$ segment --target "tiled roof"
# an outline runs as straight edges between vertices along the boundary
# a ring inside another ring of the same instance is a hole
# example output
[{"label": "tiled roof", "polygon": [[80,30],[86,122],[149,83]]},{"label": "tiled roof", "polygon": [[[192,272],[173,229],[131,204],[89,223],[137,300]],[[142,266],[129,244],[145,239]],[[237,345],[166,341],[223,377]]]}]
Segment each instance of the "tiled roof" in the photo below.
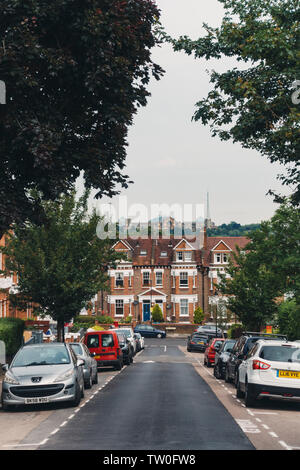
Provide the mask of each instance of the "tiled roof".
[{"label": "tiled roof", "polygon": [[[138,266],[145,266],[149,265],[162,266],[167,266],[173,264],[173,249],[181,240],[172,238],[168,239],[153,239],[149,238],[145,239],[140,238],[138,239],[125,239],[126,243],[132,248],[132,255],[133,265]],[[236,246],[243,248],[249,243],[249,239],[246,237],[207,237],[206,240],[205,248],[195,250],[195,260],[197,265],[209,266],[211,259],[211,251],[219,242],[223,241],[231,250],[236,251]],[[196,239],[187,241],[195,248]],[[167,256],[161,256],[164,251]],[[145,254],[141,254],[144,250]]]}]

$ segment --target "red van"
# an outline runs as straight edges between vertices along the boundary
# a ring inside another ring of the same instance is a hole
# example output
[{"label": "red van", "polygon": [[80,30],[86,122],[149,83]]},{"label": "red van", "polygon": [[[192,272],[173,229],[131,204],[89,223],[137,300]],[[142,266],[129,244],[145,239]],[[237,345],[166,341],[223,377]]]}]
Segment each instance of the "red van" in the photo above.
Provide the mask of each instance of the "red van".
[{"label": "red van", "polygon": [[123,366],[123,355],[122,350],[119,344],[118,336],[116,331],[110,330],[105,331],[100,331],[88,332],[85,334],[84,341],[90,352],[96,360],[98,368],[110,366],[117,370],[121,370]]}]

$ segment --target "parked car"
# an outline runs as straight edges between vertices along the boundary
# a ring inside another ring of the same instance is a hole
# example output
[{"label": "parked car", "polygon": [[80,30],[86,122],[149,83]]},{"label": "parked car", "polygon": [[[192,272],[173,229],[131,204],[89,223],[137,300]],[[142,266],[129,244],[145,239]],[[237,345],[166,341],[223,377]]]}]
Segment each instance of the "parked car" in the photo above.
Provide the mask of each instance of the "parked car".
[{"label": "parked car", "polygon": [[215,357],[214,370],[214,376],[219,379],[224,379],[225,377],[226,364],[232,351],[236,341],[235,339],[229,339],[224,341],[219,351],[216,351]]},{"label": "parked car", "polygon": [[70,343],[69,344],[75,353],[78,358],[84,360],[83,371],[85,388],[90,389],[93,384],[97,384],[98,382],[97,362],[91,354],[89,350],[85,344],[78,342]]},{"label": "parked car", "polygon": [[150,325],[144,324],[139,324],[138,326],[137,324],[134,330],[135,333],[139,333],[144,337],[148,337],[165,338],[166,336],[166,332],[162,330],[157,329]]},{"label": "parked car", "polygon": [[208,335],[203,334],[199,333],[194,333],[190,336],[188,336],[187,346],[187,350],[188,352],[197,351],[204,352],[210,340]]},{"label": "parked car", "polygon": [[97,365],[98,369],[109,366],[114,368],[116,370],[121,370],[123,366],[123,353],[121,348],[119,342],[118,336],[115,330],[104,330],[100,331],[87,332],[85,335],[84,342],[89,350],[93,355],[95,360],[97,361]]},{"label": "parked car", "polygon": [[84,394],[83,360],[77,358],[71,347],[63,343],[46,343],[40,344],[26,345],[19,349],[10,366],[6,365],[2,367],[5,372],[2,387],[2,409],[7,410],[14,405],[27,405],[42,404],[52,402],[68,402],[73,406],[78,406]]},{"label": "parked car", "polygon": [[136,353],[136,341],[134,337],[134,332],[132,328],[131,327],[125,328],[127,327],[122,327],[120,328],[115,328],[114,331],[121,331],[130,342],[132,346],[133,350],[133,355],[137,354]]},{"label": "parked car", "polygon": [[223,337],[223,333],[222,329],[221,329],[215,325],[211,324],[205,324],[207,325],[200,326],[194,331],[200,333],[208,334],[212,337],[218,337],[222,338]]},{"label": "parked car", "polygon": [[223,338],[215,338],[211,339],[206,349],[205,348],[204,359],[204,364],[208,367],[214,365],[215,357],[216,352],[221,349],[222,343],[226,340]]},{"label": "parked car", "polygon": [[250,407],[255,405],[256,399],[264,397],[283,399],[300,400],[300,347],[299,342],[275,341],[258,340],[245,359],[239,366],[237,384],[237,398],[245,397],[245,406]]},{"label": "parked car", "polygon": [[282,335],[274,335],[255,332],[244,332],[235,344],[232,352],[230,355],[226,364],[225,377],[225,383],[233,382],[236,386],[237,382],[238,369],[241,363],[245,358],[256,342],[260,339],[287,340],[286,336]]},{"label": "parked car", "polygon": [[129,365],[133,362],[134,351],[130,341],[124,334],[123,332],[116,330],[116,332],[118,336],[120,346],[122,350],[123,356],[123,362],[124,364]]},{"label": "parked car", "polygon": [[137,349],[137,353],[138,352],[144,349],[144,337],[142,337],[140,333],[136,333],[135,331],[134,336],[136,340]]}]

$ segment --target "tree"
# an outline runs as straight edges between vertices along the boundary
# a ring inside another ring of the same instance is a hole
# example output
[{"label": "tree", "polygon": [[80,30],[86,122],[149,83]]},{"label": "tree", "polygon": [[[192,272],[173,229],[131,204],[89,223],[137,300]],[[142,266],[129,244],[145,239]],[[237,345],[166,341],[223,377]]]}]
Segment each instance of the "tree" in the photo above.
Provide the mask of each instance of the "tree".
[{"label": "tree", "polygon": [[46,225],[40,226],[29,222],[24,226],[15,226],[13,232],[7,236],[6,246],[0,250],[6,255],[5,268],[1,273],[7,275],[13,271],[18,273],[18,292],[10,294],[10,302],[21,309],[25,309],[28,303],[33,303],[36,314],[49,315],[58,323],[58,340],[63,341],[64,322],[68,322],[80,312],[95,295],[99,290],[107,288],[107,265],[113,265],[119,257],[112,248],[109,240],[100,240],[96,235],[96,228],[100,218],[95,214],[87,215],[87,193],[76,202],[74,193],[69,196],[61,197],[59,201],[43,203],[43,208],[46,215]]},{"label": "tree", "polygon": [[118,193],[116,186],[126,188],[129,182],[124,172],[128,131],[138,107],[146,105],[149,94],[146,87],[152,75],[159,80],[163,70],[151,60],[151,49],[159,42],[152,31],[159,18],[159,11],[152,0],[66,0],[39,1],[3,0],[1,4],[0,23],[0,79],[6,83],[7,93],[7,105],[2,105],[0,111],[0,236],[4,233],[13,222],[30,221],[44,223],[42,200],[30,198],[30,189],[38,189],[42,199],[52,200],[71,189],[81,172],[87,188],[97,190],[96,197],[111,196]]},{"label": "tree", "polygon": [[194,323],[197,324],[202,324],[205,318],[205,315],[201,307],[197,307],[194,312]]},{"label": "tree", "polygon": [[230,278],[222,277],[220,288],[222,293],[229,296],[228,303],[229,308],[247,328],[259,329],[267,322],[275,319],[278,309],[278,299],[287,293],[293,296],[298,304],[300,299],[300,274],[299,270],[300,260],[300,246],[299,242],[300,228],[300,214],[298,209],[293,207],[287,200],[277,211],[270,221],[263,221],[259,229],[251,233],[249,244],[245,247],[245,251],[238,250],[233,256],[226,271]]},{"label": "tree", "polygon": [[155,322],[163,322],[163,314],[161,309],[159,305],[157,304],[155,304],[152,311],[152,321]]},{"label": "tree", "polygon": [[300,339],[300,307],[294,299],[290,299],[283,302],[279,305],[278,312],[278,323],[279,329],[281,334],[287,335],[289,340],[291,341]]},{"label": "tree", "polygon": [[271,162],[279,162],[287,167],[287,175],[279,177],[284,184],[295,185],[292,202],[297,205],[300,203],[300,175],[299,166],[300,144],[300,108],[293,99],[295,79],[300,80],[300,53],[299,0],[218,0],[224,5],[225,13],[221,27],[213,28],[204,23],[206,35],[195,41],[183,36],[176,40],[163,33],[165,40],[172,43],[175,51],[184,51],[189,55],[194,54],[195,58],[218,59],[225,57],[235,57],[243,66],[233,68],[223,73],[212,71],[210,76],[213,88],[206,98],[198,102],[194,119],[210,126],[213,136],[217,136],[222,140],[232,140],[241,144],[244,148],[257,150],[269,158]]}]

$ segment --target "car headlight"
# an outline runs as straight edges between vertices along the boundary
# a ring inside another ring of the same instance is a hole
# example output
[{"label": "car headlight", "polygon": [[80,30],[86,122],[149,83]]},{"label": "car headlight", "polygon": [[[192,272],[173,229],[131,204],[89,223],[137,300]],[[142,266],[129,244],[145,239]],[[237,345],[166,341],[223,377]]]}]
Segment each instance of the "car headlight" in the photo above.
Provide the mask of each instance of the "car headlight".
[{"label": "car headlight", "polygon": [[75,369],[69,369],[69,370],[57,377],[54,381],[55,382],[59,382],[67,380],[73,376],[74,370]]},{"label": "car headlight", "polygon": [[8,371],[8,373],[7,371],[4,377],[4,382],[12,385],[19,385],[19,383],[18,381],[12,373]]}]

